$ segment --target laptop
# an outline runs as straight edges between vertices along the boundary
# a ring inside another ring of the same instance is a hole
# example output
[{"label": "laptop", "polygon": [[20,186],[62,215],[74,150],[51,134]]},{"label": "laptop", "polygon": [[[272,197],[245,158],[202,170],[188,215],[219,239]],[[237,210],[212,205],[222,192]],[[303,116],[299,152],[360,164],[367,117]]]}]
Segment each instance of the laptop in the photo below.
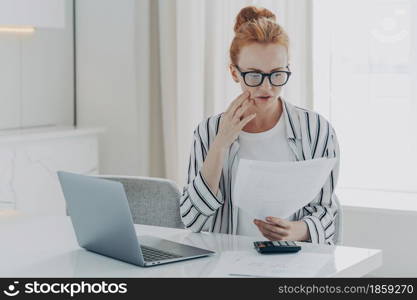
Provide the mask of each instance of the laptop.
[{"label": "laptop", "polygon": [[78,243],[84,249],[142,267],[146,267],[213,255],[213,251],[190,246],[151,236],[137,236],[123,185],[119,182],[66,172],[58,171],[58,176]]}]

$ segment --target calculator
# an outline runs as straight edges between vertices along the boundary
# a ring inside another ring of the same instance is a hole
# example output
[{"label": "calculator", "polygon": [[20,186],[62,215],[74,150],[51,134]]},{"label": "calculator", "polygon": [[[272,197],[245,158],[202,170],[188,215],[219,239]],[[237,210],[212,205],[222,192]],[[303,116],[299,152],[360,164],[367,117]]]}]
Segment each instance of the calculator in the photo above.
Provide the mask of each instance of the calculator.
[{"label": "calculator", "polygon": [[301,250],[301,246],[297,245],[295,242],[291,241],[255,241],[254,244],[255,249],[260,253],[264,254],[275,253],[286,253],[297,252]]}]

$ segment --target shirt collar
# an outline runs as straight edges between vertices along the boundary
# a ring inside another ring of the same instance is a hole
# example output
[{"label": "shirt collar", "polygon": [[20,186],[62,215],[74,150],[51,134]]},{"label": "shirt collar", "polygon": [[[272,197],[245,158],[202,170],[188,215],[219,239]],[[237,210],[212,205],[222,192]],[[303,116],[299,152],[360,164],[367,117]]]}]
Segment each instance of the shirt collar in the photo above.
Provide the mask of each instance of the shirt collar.
[{"label": "shirt collar", "polygon": [[[283,115],[284,117],[287,136],[288,139],[292,139],[293,140],[297,139],[301,139],[301,135],[300,124],[298,117],[297,107],[296,107],[292,104],[286,101],[281,97],[279,98],[281,99],[283,106]],[[230,150],[232,153],[236,152],[239,148],[240,147],[239,140],[239,136],[232,144]],[[221,114],[218,115],[221,116]]]}]

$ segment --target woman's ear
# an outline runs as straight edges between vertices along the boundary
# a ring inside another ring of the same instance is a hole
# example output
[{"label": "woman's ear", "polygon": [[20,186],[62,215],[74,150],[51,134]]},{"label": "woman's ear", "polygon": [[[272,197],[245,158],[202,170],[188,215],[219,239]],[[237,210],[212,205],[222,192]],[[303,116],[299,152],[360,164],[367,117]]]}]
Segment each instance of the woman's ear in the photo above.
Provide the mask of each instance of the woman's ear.
[{"label": "woman's ear", "polygon": [[236,69],[233,64],[230,64],[229,67],[230,72],[233,80],[237,83],[241,82],[240,81],[238,75],[238,73]]}]

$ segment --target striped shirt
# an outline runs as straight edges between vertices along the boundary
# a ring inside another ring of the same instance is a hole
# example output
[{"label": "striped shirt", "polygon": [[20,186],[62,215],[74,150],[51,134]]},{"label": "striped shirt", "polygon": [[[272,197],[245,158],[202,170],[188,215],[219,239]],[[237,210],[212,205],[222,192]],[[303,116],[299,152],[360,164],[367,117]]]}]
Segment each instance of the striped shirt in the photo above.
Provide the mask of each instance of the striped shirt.
[{"label": "striped shirt", "polygon": [[[239,137],[234,141],[226,153],[220,179],[218,193],[214,195],[201,173],[202,165],[219,128],[221,113],[207,118],[200,123],[194,131],[188,167],[187,183],[184,187],[180,201],[180,212],[182,221],[186,227],[195,232],[205,231],[220,233],[237,234],[238,209],[234,204],[231,193],[237,166],[236,155],[239,149]],[[310,235],[310,242],[333,245],[336,232],[336,225],[335,218],[338,212],[338,207],[334,191],[338,179],[340,159],[339,147],[335,131],[329,122],[322,116],[316,112],[298,107],[282,99],[286,133],[289,145],[292,150],[294,161],[314,159],[323,157],[336,158],[336,163],[329,176],[320,191],[312,201],[294,214],[294,220],[302,220],[307,224]]]}]

